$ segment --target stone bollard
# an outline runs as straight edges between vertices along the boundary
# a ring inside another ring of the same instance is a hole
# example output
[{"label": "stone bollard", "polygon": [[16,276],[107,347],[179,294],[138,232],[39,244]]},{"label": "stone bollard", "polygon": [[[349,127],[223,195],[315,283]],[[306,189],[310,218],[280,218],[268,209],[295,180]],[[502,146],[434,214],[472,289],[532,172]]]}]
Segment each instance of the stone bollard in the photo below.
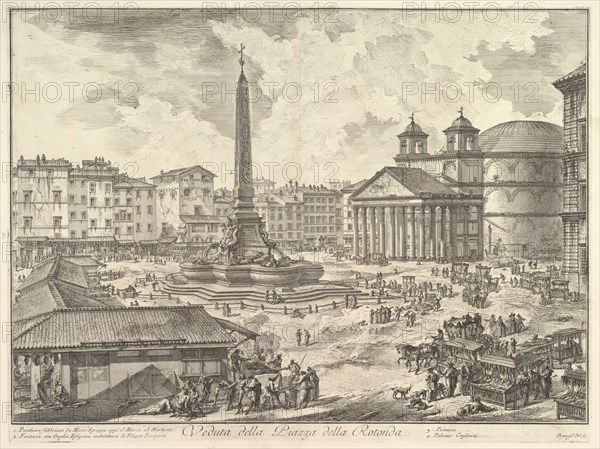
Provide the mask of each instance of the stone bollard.
[{"label": "stone bollard", "polygon": [[260,304],[262,305],[260,306],[262,311],[266,310],[265,309],[264,304]]},{"label": "stone bollard", "polygon": [[313,310],[311,305],[309,303],[308,308],[308,313],[311,314],[313,313]]},{"label": "stone bollard", "polygon": [[318,309],[319,306],[317,305],[315,305],[315,313],[318,313],[319,310]]},{"label": "stone bollard", "polygon": [[240,301],[240,309],[242,310],[244,309],[244,305],[243,301]]},{"label": "stone bollard", "polygon": [[214,308],[215,310],[219,310],[219,306],[218,302],[215,302]]},{"label": "stone bollard", "polygon": [[336,309],[337,307],[337,305],[335,301],[333,301],[332,304],[333,309]]},{"label": "stone bollard", "polygon": [[286,315],[288,314],[288,311],[286,306],[284,304],[283,309],[283,314]]}]

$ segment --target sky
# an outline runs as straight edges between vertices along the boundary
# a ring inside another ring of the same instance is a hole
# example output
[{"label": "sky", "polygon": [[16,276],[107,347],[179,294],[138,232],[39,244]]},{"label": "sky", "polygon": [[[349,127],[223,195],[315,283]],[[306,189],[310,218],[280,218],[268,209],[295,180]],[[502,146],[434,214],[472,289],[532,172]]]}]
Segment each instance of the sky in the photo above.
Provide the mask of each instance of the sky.
[{"label": "sky", "polygon": [[134,177],[151,177],[164,170],[200,164],[217,174],[215,188],[233,185],[235,83],[239,73],[239,44],[244,42],[245,73],[250,83],[252,141],[255,175],[273,179],[279,184],[289,179],[320,184],[335,179],[357,181],[369,177],[384,166],[394,165],[393,157],[398,151],[397,135],[405,129],[411,114],[429,136],[429,152],[438,152],[445,144],[443,131],[457,117],[460,106],[476,128],[483,130],[509,120],[542,120],[562,125],[562,95],[550,83],[579,66],[586,59],[586,17],[582,11],[472,11],[425,13],[387,10],[287,11],[261,11],[137,10],[115,12],[110,10],[44,12],[24,16],[16,11],[12,21],[13,55],[13,156],[31,158],[43,153],[49,158],[65,157],[75,163],[100,155]]}]

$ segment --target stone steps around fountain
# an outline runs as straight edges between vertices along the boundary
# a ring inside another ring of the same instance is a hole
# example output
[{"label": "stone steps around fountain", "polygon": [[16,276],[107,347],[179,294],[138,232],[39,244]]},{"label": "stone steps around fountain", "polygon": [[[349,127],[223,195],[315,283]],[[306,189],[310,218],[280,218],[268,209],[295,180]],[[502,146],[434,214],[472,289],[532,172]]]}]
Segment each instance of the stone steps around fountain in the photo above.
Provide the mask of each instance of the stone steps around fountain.
[{"label": "stone steps around fountain", "polygon": [[[260,287],[249,287],[245,288],[233,287],[224,287],[217,284],[208,284],[178,285],[170,283],[162,283],[162,289],[165,293],[195,296],[205,300],[214,301],[238,301],[253,300],[265,302],[265,293],[268,288]],[[321,300],[331,298],[343,299],[346,294],[361,297],[369,296],[368,293],[358,290],[352,287],[332,284],[325,284],[321,286],[317,285],[303,286],[284,291],[277,289],[278,293],[284,298],[286,303],[295,302],[306,302],[316,300]]]}]

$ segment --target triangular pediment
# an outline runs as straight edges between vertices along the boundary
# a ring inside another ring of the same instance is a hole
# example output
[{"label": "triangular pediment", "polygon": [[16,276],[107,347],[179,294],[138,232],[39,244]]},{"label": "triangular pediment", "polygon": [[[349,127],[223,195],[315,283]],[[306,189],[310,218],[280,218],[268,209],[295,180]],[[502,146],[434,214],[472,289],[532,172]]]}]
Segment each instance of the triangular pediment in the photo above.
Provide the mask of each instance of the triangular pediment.
[{"label": "triangular pediment", "polygon": [[403,185],[399,180],[386,170],[382,170],[372,178],[360,189],[351,197],[354,200],[378,198],[394,196],[401,197],[413,197],[416,195]]}]

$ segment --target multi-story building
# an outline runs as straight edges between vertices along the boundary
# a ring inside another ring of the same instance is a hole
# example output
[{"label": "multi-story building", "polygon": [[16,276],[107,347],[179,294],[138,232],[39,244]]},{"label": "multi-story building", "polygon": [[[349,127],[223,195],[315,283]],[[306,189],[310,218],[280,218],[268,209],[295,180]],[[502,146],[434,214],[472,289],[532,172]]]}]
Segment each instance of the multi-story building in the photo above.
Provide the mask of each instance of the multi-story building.
[{"label": "multi-story building", "polygon": [[233,192],[225,188],[220,188],[215,190],[214,195],[214,215],[217,217],[227,217],[231,215],[233,211]]},{"label": "multi-story building", "polygon": [[18,260],[32,262],[40,259],[50,254],[52,250],[49,241],[67,238],[69,229],[68,200],[70,162],[64,159],[46,159],[45,155],[38,156],[34,159],[24,159],[22,155],[12,173],[12,222],[13,238],[17,242],[19,249],[17,256]]},{"label": "multi-story building", "polygon": [[135,179],[120,175],[117,169],[100,157],[83,161],[75,167],[65,159],[47,160],[43,155],[33,160],[20,158],[13,173],[13,189],[12,198],[14,239],[18,244],[17,261],[26,265],[39,261],[57,252],[65,254],[100,254],[115,250],[120,244],[138,244],[143,241],[156,241],[155,194],[156,186],[147,183],[142,179]]},{"label": "multi-story building", "polygon": [[110,241],[113,235],[112,229],[113,211],[113,184],[115,179],[119,174],[119,169],[97,157],[93,160],[83,160],[80,167],[79,163],[71,172],[69,180],[69,238],[74,239],[79,238],[83,239],[92,238],[97,241],[105,240]]},{"label": "multi-story building", "polygon": [[342,193],[337,190],[331,190],[324,186],[314,186],[310,185],[307,187],[296,187],[297,197],[303,204],[304,241],[311,245],[343,245],[343,214]]},{"label": "multi-story building", "polygon": [[569,289],[585,295],[588,289],[587,211],[587,113],[586,64],[583,64],[572,72],[562,77],[552,84],[564,94],[564,109],[563,116],[564,132],[563,136],[564,140],[562,161],[563,177],[563,209],[560,215],[563,223],[563,272],[566,280],[569,280]]},{"label": "multi-story building", "polygon": [[172,237],[176,236],[182,241],[186,239],[187,233],[186,224],[181,216],[214,216],[213,192],[215,175],[199,165],[171,170],[150,178],[156,186],[157,202],[157,224],[159,228],[158,232],[161,237]]},{"label": "multi-story building", "polygon": [[304,240],[303,205],[294,189],[294,188],[269,189],[269,192],[258,194],[254,200],[256,209],[258,213],[263,219],[266,225],[269,238],[273,240],[281,247],[287,248],[297,246],[302,244]]},{"label": "multi-story building", "polygon": [[[114,206],[113,210],[114,218],[114,234],[116,239],[123,243],[128,243],[153,241],[157,239],[156,218],[156,186],[148,183],[143,179],[136,179],[124,177],[115,180],[114,189]],[[109,230],[112,223],[108,219],[106,225]]]}]

